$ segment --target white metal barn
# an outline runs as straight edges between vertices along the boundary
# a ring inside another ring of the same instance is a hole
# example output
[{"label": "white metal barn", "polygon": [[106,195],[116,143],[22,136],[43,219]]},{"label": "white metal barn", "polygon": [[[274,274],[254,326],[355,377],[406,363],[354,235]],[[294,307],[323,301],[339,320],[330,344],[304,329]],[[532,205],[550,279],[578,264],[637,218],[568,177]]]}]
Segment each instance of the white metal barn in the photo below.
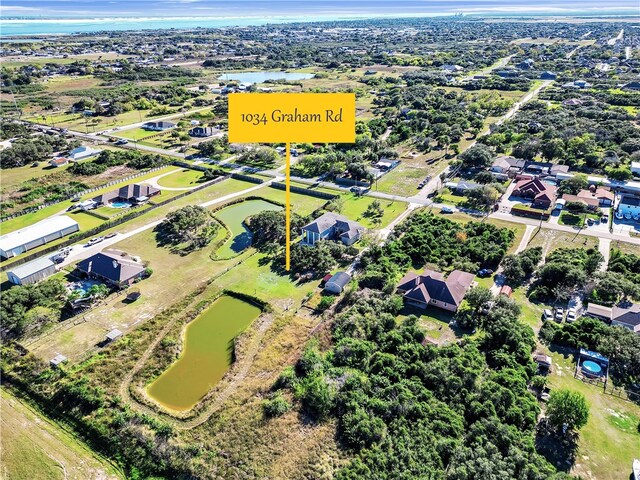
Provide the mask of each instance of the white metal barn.
[{"label": "white metal barn", "polygon": [[42,257],[19,266],[7,272],[8,280],[15,285],[26,285],[38,282],[56,273],[55,263],[49,257]]},{"label": "white metal barn", "polygon": [[69,217],[64,215],[60,215],[43,220],[28,227],[0,236],[0,256],[6,258],[10,258],[23,253],[27,251],[76,232],[80,229],[77,222]]}]

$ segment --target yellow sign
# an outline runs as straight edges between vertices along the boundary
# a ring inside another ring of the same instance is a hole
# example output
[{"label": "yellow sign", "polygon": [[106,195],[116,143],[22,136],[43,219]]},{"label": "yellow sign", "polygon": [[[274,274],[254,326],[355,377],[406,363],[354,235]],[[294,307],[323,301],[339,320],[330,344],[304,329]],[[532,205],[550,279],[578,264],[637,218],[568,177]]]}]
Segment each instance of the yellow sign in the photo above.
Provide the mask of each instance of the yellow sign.
[{"label": "yellow sign", "polygon": [[355,143],[355,94],[345,93],[239,93],[228,95],[228,140],[233,143],[286,143],[286,149],[286,224],[285,228],[286,240],[285,269],[290,271],[290,225],[291,221],[290,190],[290,142],[309,143],[317,142],[324,143]]},{"label": "yellow sign", "polygon": [[228,140],[233,143],[276,143],[285,142],[355,143],[355,94],[349,93],[237,93],[228,95]]}]

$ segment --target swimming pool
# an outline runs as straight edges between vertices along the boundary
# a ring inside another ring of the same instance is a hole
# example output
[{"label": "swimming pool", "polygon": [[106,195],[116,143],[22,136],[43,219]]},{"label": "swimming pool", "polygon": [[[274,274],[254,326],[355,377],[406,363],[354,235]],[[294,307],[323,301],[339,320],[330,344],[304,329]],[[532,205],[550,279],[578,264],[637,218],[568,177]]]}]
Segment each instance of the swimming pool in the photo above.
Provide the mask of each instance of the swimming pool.
[{"label": "swimming pool", "polygon": [[127,208],[131,207],[131,204],[129,202],[121,201],[116,201],[118,202],[113,202],[109,204],[110,207],[115,208]]}]

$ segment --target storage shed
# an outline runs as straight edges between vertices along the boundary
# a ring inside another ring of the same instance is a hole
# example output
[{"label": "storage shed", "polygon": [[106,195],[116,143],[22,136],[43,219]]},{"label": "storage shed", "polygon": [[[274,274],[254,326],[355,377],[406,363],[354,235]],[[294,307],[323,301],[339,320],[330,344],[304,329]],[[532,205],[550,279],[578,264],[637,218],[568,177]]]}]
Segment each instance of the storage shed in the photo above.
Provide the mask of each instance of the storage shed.
[{"label": "storage shed", "polygon": [[7,272],[8,280],[15,285],[26,285],[35,283],[48,277],[56,273],[55,263],[49,257],[42,257],[19,266]]},{"label": "storage shed", "polygon": [[346,285],[351,281],[351,276],[344,272],[338,272],[330,278],[326,283],[324,289],[327,292],[335,294],[340,294],[343,290]]},{"label": "storage shed", "polygon": [[106,334],[106,341],[109,342],[115,341],[116,339],[120,338],[123,334],[120,330],[116,329],[114,329]]},{"label": "storage shed", "polygon": [[67,362],[67,357],[61,354],[57,354],[54,358],[50,360],[50,365],[53,367],[57,367],[63,363]]},{"label": "storage shed", "polygon": [[0,256],[7,258],[14,257],[27,251],[76,232],[79,230],[78,222],[65,215],[59,215],[43,220],[30,226],[7,234],[0,237]]}]

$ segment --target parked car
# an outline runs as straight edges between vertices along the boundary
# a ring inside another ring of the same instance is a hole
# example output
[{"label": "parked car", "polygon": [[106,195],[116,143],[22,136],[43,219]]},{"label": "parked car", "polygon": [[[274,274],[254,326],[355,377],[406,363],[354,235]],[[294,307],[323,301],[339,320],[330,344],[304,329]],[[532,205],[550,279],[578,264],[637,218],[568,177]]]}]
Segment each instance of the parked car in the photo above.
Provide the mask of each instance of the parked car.
[{"label": "parked car", "polygon": [[417,189],[421,189],[426,185],[422,182],[418,184]]},{"label": "parked car", "polygon": [[78,196],[74,197],[70,200],[73,202],[79,202],[81,200],[80,197],[76,197]]},{"label": "parked car", "polygon": [[87,242],[87,246],[91,246],[101,242],[104,240],[104,237],[100,236],[101,237],[98,237],[91,239]]},{"label": "parked car", "polygon": [[609,219],[608,220],[608,215],[604,214],[606,215],[602,215],[601,220],[602,223],[608,223]]},{"label": "parked car", "polygon": [[555,313],[555,320],[559,322],[560,322],[563,320],[564,316],[564,309],[562,308],[556,308]]},{"label": "parked car", "polygon": [[577,318],[577,312],[575,308],[569,308],[568,313],[567,311],[566,321],[570,323],[575,321]]},{"label": "parked car", "polygon": [[39,163],[36,161],[32,163],[31,166],[33,168],[35,168],[39,166]]},{"label": "parked car", "polygon": [[446,214],[450,214],[454,213],[454,210],[452,208],[448,207],[444,206],[446,207],[442,207],[441,212],[441,213]]},{"label": "parked car", "polygon": [[119,233],[117,232],[111,232],[104,236],[105,239],[109,239],[114,237]]},{"label": "parked car", "polygon": [[129,143],[128,140],[124,139],[120,139],[115,142],[115,145],[125,145]]},{"label": "parked car", "polygon": [[495,272],[491,269],[483,269],[479,270],[477,275],[481,277],[487,277],[493,274]]},{"label": "parked car", "polygon": [[590,227],[591,226],[594,224],[594,219],[590,218],[587,219],[587,223]]},{"label": "parked car", "polygon": [[542,320],[544,321],[548,321],[553,319],[554,317],[552,311],[549,309],[545,309],[542,314]]},{"label": "parked car", "polygon": [[76,204],[72,204],[74,205],[69,206],[66,211],[71,211],[77,208],[79,206]]}]

